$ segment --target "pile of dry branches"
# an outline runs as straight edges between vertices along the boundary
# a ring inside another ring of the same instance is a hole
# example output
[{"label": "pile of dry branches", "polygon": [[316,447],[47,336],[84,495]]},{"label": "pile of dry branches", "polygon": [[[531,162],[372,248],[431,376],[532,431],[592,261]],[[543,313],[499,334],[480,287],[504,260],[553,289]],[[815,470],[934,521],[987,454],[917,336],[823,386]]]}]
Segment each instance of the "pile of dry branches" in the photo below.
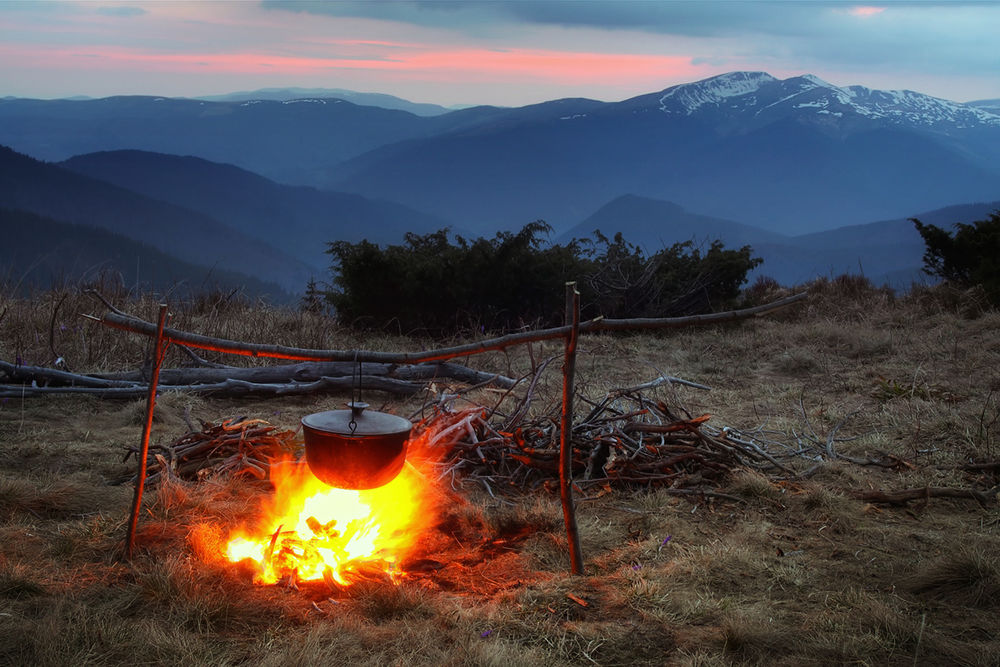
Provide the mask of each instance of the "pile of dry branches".
[{"label": "pile of dry branches", "polygon": [[[202,430],[189,432],[169,445],[161,444],[150,445],[150,454],[153,459],[147,469],[146,484],[155,484],[165,476],[187,480],[198,480],[213,474],[246,475],[261,479],[267,478],[272,463],[293,457],[301,444],[294,431],[282,430],[263,420],[237,417],[215,424],[202,421]],[[138,474],[119,479],[115,483],[135,483]],[[129,448],[122,462],[139,453],[137,448]]]},{"label": "pile of dry branches", "polygon": [[[577,396],[592,409],[573,425],[571,442],[574,484],[581,489],[593,484],[606,489],[610,487],[658,486],[678,495],[707,495],[727,497],[713,490],[724,485],[729,474],[739,468],[795,474],[753,438],[729,428],[715,429],[707,425],[710,416],[679,416],[663,402],[646,397],[638,387],[611,392],[599,403]],[[486,408],[478,407],[456,412],[440,409],[423,426],[434,428],[427,445],[449,449],[440,477],[450,476],[453,487],[458,475],[480,482],[492,496],[496,487],[535,487],[558,480],[559,438],[559,412],[534,419],[524,419],[528,407],[524,402],[508,418]]]}]

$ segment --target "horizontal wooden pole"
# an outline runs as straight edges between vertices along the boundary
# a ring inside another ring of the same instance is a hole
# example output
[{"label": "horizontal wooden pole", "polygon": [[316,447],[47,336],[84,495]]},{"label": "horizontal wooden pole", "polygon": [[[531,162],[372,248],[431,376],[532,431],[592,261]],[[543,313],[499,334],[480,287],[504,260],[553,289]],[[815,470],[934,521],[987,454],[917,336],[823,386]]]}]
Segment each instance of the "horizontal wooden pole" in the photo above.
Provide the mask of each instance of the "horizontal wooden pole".
[{"label": "horizontal wooden pole", "polygon": [[[444,360],[498,350],[525,343],[565,338],[570,332],[572,325],[518,333],[467,344],[419,352],[391,352],[340,350],[320,350],[268,344],[255,344],[210,337],[166,328],[162,335],[171,342],[195,348],[245,356],[307,361],[353,361],[401,364],[412,364]],[[805,299],[808,293],[804,292],[766,304],[745,309],[715,313],[668,318],[595,319],[579,324],[580,334],[613,331],[670,329],[725,323],[754,317],[781,309]],[[108,326],[149,336],[156,336],[156,325],[140,319],[110,311],[101,318],[92,318]]]}]

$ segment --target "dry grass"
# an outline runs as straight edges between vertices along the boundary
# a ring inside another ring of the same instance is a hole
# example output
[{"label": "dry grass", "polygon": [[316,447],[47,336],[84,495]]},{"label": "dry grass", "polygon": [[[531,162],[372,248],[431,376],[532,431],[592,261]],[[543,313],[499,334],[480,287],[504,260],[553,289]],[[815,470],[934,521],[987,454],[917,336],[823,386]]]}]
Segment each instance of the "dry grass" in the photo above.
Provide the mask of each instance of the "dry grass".
[{"label": "dry grass", "polygon": [[[711,413],[714,426],[731,426],[803,453],[788,463],[809,477],[790,480],[741,470],[721,490],[742,500],[682,499],[654,489],[584,496],[577,508],[587,576],[571,578],[557,492],[508,490],[495,499],[479,487],[460,485],[440,508],[437,528],[422,537],[423,555],[446,565],[395,585],[373,581],[356,584],[332,600],[324,586],[254,587],[246,570],[220,566],[212,556],[227,527],[251,520],[267,485],[233,479],[165,485],[147,495],[136,560],[118,561],[131,490],[104,483],[126,472],[121,453],[137,442],[145,404],[62,396],[0,403],[0,662],[7,664],[408,664],[461,665],[995,664],[1000,650],[995,618],[1000,601],[1000,510],[969,501],[936,499],[899,508],[865,505],[851,491],[942,486],[985,489],[997,483],[995,472],[963,472],[957,464],[1000,459],[1000,316],[973,294],[922,289],[901,298],[847,277],[819,282],[805,307],[738,325],[651,335],[585,337],[580,343],[579,390],[591,397],[666,373],[707,384],[713,391],[663,386],[654,397],[693,414]],[[103,311],[93,300],[69,290],[36,294],[30,301],[0,294],[0,358],[48,366],[58,355],[75,371],[125,370],[145,362],[146,340],[86,322],[75,313]],[[391,336],[361,339],[320,315],[269,309],[223,294],[172,306],[175,327],[211,335],[308,347],[411,349],[430,343]],[[183,413],[211,421],[241,413],[293,429],[303,414],[333,407],[345,397],[327,396],[260,401],[220,400],[169,395],[158,401],[153,439],[168,442],[187,431]],[[523,349],[476,358],[471,364],[518,377],[533,365]],[[558,403],[560,379],[555,363],[540,385],[535,411],[543,415]],[[822,446],[833,432],[837,453],[906,464],[865,467],[826,456]],[[114,294],[116,305],[153,318],[155,301]],[[408,415],[423,400],[385,401],[391,410]],[[535,363],[562,350],[555,343],[533,347]],[[498,395],[480,390],[469,397],[492,406]],[[167,364],[185,362],[175,350]],[[229,357],[227,363],[266,363]]]},{"label": "dry grass", "polygon": [[920,599],[930,603],[995,610],[1000,608],[1000,558],[985,545],[979,547],[962,544],[945,555],[925,565],[906,582],[906,589]]}]

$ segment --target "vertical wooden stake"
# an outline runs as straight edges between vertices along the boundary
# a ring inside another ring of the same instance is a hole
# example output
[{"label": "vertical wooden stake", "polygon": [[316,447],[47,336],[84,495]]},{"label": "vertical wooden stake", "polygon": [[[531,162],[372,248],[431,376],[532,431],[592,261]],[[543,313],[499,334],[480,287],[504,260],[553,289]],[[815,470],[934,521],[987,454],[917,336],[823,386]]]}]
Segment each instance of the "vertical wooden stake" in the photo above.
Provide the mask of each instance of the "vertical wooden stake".
[{"label": "vertical wooden stake", "polygon": [[562,505],[567,533],[571,564],[571,570],[574,575],[583,575],[583,562],[572,494],[572,448],[571,433],[573,418],[573,401],[576,349],[580,323],[579,296],[575,282],[567,282],[566,287],[566,324],[571,325],[571,329],[565,340],[565,347],[563,395],[560,434],[560,485]]},{"label": "vertical wooden stake", "polygon": [[136,528],[141,505],[147,468],[148,449],[155,404],[158,381],[161,365],[170,341],[163,342],[163,331],[167,317],[167,304],[160,304],[157,332],[154,342],[153,351],[152,369],[147,400],[147,409],[138,458],[138,474],[126,540],[125,549],[125,559],[131,559],[133,554]]}]

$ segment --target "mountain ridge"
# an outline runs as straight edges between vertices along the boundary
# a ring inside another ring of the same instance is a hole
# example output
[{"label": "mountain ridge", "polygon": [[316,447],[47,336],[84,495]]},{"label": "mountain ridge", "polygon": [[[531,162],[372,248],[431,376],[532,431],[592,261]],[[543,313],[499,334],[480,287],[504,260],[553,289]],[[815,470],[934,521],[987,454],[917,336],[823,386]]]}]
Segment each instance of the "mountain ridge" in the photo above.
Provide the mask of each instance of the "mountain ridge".
[{"label": "mountain ridge", "polygon": [[764,72],[733,72],[616,102],[569,98],[515,108],[476,107],[429,117],[330,99],[221,102],[128,96],[76,102],[0,100],[0,138],[23,152],[51,160],[100,151],[130,149],[185,155],[238,166],[284,185],[303,185],[401,204],[483,235],[542,218],[562,232],[624,192],[674,202],[701,215],[738,221],[785,234],[835,228],[851,222],[899,217],[913,210],[929,210],[959,201],[995,200],[1000,194],[1000,117],[980,108],[906,91],[875,91],[858,86],[837,87],[809,74],[780,80]]},{"label": "mountain ridge", "polygon": [[210,267],[217,266],[240,272],[251,266],[254,273],[264,280],[276,282],[289,291],[301,290],[316,271],[307,265],[264,243],[198,212],[157,200],[121,187],[37,160],[0,145],[0,207],[30,212],[61,222],[86,225],[103,229],[149,245],[191,263]]},{"label": "mountain ridge", "polygon": [[85,285],[102,282],[110,277],[126,288],[136,287],[178,297],[191,297],[206,290],[240,290],[249,298],[266,298],[272,301],[288,302],[292,296],[275,283],[266,282],[244,273],[198,265],[178,259],[151,246],[101,228],[63,222],[29,212],[0,207],[0,232],[7,243],[0,245],[0,266],[4,267],[0,278],[12,291],[27,292],[34,288],[45,289],[68,282]]},{"label": "mountain ridge", "polygon": [[362,92],[338,88],[312,88],[287,87],[283,88],[267,88],[214,95],[198,96],[191,99],[216,102],[236,102],[258,100],[287,101],[308,98],[331,98],[345,100],[361,106],[369,106],[406,111],[419,116],[435,116],[464,107],[450,108],[430,103],[418,103],[392,95],[382,93]]},{"label": "mountain ridge", "polygon": [[58,164],[63,167],[187,209],[199,212],[279,248],[313,267],[324,267],[329,261],[325,253],[327,243],[338,240],[357,241],[365,239],[378,243],[400,243],[407,232],[424,233],[451,226],[449,222],[389,201],[372,200],[356,194],[321,191],[311,187],[284,185],[236,166],[212,162],[193,156],[180,156],[133,150],[121,150],[78,155]]},{"label": "mountain ridge", "polygon": [[[779,80],[766,74],[734,73],[711,79],[613,103],[566,99],[510,110],[464,132],[452,131],[390,144],[343,162],[332,174],[327,187],[393,199],[446,218],[462,219],[478,214],[479,229],[510,227],[540,216],[561,230],[578,221],[584,213],[625,192],[671,201],[713,217],[729,218],[783,232],[837,227],[849,220],[878,219],[965,201],[996,198],[1000,193],[1000,129],[991,116],[971,111],[945,132],[943,116],[928,117],[926,123],[910,124],[906,110],[876,99],[879,108],[861,113],[848,94],[811,76]],[[667,102],[675,103],[675,114],[662,111]],[[891,99],[911,104],[912,95]],[[967,118],[989,121],[971,126]]]}]

